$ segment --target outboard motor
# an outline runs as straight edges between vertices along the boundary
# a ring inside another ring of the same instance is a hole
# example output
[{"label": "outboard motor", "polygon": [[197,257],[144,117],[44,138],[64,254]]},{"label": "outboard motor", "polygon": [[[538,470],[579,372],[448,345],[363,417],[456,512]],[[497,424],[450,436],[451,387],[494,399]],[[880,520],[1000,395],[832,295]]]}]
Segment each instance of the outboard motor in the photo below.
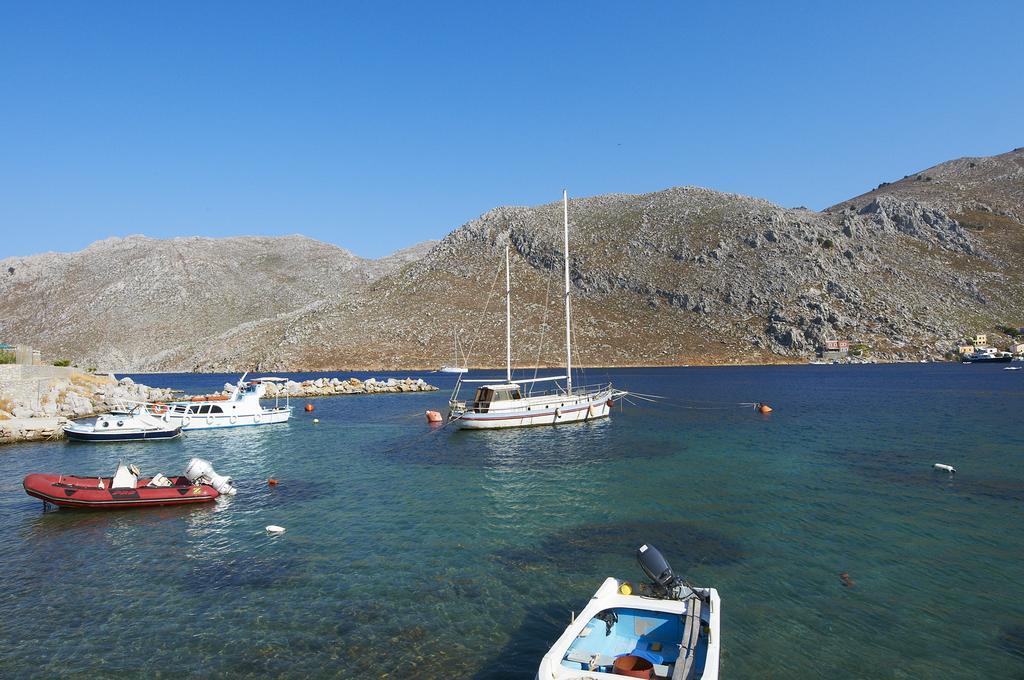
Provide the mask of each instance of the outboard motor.
[{"label": "outboard motor", "polygon": [[208,461],[197,458],[193,458],[189,462],[185,470],[185,476],[192,482],[198,484],[208,484],[217,490],[219,494],[232,495],[236,494],[236,490],[232,485],[230,476],[223,476],[216,473],[212,466]]},{"label": "outboard motor", "polygon": [[667,561],[657,548],[652,545],[644,544],[637,549],[636,556],[639,565],[644,573],[652,582],[652,588],[655,596],[664,598],[685,599],[695,592],[686,585],[682,579],[676,576]]}]

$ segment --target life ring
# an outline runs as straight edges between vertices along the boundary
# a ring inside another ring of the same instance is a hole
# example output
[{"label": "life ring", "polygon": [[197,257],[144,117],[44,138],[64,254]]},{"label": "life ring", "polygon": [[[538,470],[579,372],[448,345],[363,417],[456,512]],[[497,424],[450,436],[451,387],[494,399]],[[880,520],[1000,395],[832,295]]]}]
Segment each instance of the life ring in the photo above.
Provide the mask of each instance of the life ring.
[{"label": "life ring", "polygon": [[208,425],[212,425],[214,422],[214,418],[212,415],[208,415],[206,419],[206,421]]},{"label": "life ring", "polygon": [[163,414],[167,412],[168,408],[166,404],[162,402],[157,402],[153,404],[152,410],[154,414]]},{"label": "life ring", "polygon": [[182,421],[182,429],[187,428],[190,424],[192,419],[188,416],[185,416]]},{"label": "life ring", "polygon": [[258,423],[261,421],[262,415],[259,411],[253,415],[254,422]]},{"label": "life ring", "polygon": [[232,414],[230,417],[230,424],[232,424],[233,425],[237,423],[237,415]]}]

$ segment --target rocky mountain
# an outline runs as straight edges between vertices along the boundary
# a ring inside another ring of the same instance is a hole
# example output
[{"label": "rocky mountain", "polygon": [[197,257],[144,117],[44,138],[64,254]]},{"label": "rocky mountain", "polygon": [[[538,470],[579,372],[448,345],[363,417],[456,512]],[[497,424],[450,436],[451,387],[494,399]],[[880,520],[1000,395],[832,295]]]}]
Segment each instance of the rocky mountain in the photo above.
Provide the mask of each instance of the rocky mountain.
[{"label": "rocky mountain", "polygon": [[[827,338],[849,339],[884,360],[943,356],[964,335],[1024,325],[1024,150],[989,158],[961,159],[924,170],[823,211],[783,208],[759,199],[687,186],[643,195],[609,195],[570,200],[573,297],[576,361],[591,365],[617,365],[803,361]],[[451,233],[440,242],[378,269],[353,267],[346,284],[331,284],[307,267],[297,267],[276,307],[253,296],[237,303],[251,312],[242,322],[213,325],[209,299],[180,311],[176,324],[191,331],[159,348],[133,334],[117,333],[113,316],[88,326],[99,305],[83,303],[81,315],[70,319],[82,348],[94,333],[106,339],[89,356],[118,358],[142,369],[222,369],[433,368],[450,359],[452,331],[458,330],[474,365],[499,365],[503,359],[502,253],[506,244],[512,249],[514,362],[520,367],[563,362],[561,204],[496,208]],[[43,340],[52,318],[69,312],[62,307],[43,303],[26,326]],[[144,267],[125,261],[117,265],[126,290],[152,283]],[[24,299],[9,308],[25,317]],[[0,321],[0,337],[13,327]],[[267,266],[264,279],[280,276]]]},{"label": "rocky mountain", "polygon": [[125,370],[165,365],[164,356],[180,356],[179,347],[190,344],[201,357],[203,344],[224,332],[287,315],[311,303],[345,295],[350,289],[362,286],[422,255],[429,243],[377,260],[366,260],[335,246],[297,235],[288,237],[188,238],[161,240],[137,236],[101,240],[76,253],[52,253],[0,260],[0,338],[9,343],[26,343],[42,349],[48,357],[73,359],[81,365]]}]

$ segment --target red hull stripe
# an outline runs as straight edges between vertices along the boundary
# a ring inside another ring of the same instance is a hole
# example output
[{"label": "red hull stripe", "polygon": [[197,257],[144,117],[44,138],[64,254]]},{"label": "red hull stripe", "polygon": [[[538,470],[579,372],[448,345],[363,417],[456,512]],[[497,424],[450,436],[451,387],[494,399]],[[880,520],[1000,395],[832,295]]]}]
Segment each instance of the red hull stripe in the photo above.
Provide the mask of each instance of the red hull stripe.
[{"label": "red hull stripe", "polygon": [[[556,410],[541,412],[517,412],[517,415],[492,416],[472,415],[467,414],[460,417],[459,420],[471,420],[475,421],[490,420],[518,420],[555,415]],[[594,404],[576,408],[562,410],[563,413],[569,413],[587,410],[593,405],[600,402],[594,402]]]}]

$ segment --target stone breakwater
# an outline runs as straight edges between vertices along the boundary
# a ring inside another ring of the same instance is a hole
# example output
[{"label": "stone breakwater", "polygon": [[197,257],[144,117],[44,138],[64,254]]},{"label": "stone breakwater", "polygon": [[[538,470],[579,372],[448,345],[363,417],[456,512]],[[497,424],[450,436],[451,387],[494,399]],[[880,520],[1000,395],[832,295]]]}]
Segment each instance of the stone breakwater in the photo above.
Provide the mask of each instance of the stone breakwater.
[{"label": "stone breakwater", "polygon": [[55,418],[16,418],[4,420],[0,420],[0,444],[27,441],[34,441],[60,439],[64,438],[63,427],[70,421],[66,418],[59,417]]},{"label": "stone breakwater", "polygon": [[[352,377],[347,379],[331,378],[322,378],[298,382],[290,380],[282,383],[267,383],[267,389],[264,398],[295,398],[371,394],[377,394],[438,391],[438,387],[428,384],[424,380],[411,378],[399,379],[391,378],[384,380],[370,378],[365,381]],[[223,394],[230,394],[235,386],[226,382]]]}]

